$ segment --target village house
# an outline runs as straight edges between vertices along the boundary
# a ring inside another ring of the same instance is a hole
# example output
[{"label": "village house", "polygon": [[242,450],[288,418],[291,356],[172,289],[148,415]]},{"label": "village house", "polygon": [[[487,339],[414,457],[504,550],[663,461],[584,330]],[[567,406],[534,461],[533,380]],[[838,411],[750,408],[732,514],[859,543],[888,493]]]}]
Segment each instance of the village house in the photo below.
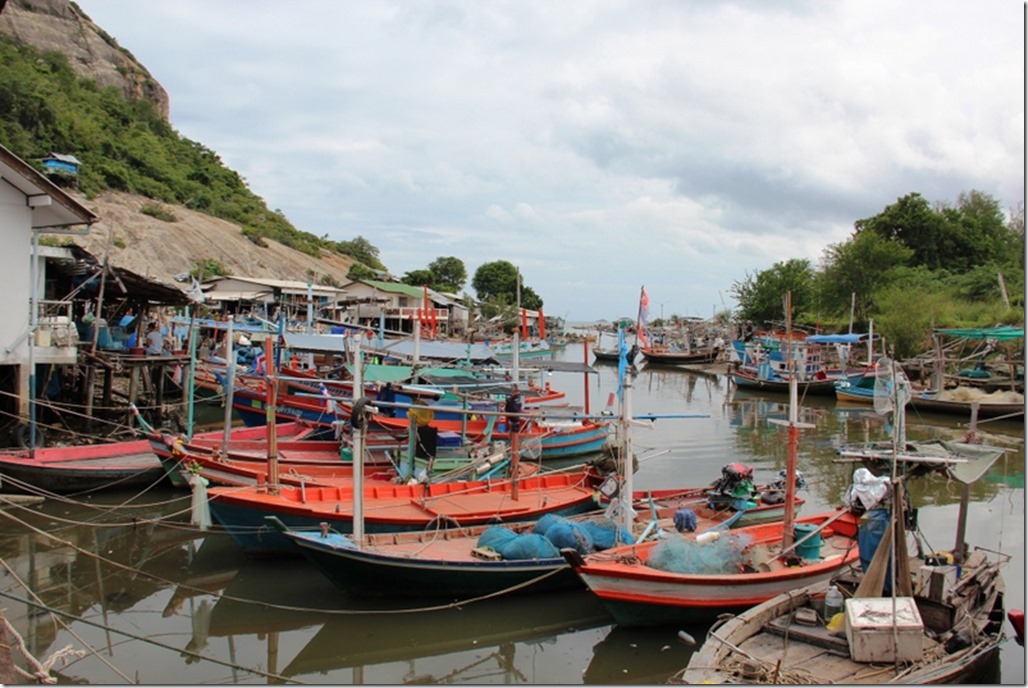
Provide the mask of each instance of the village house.
[{"label": "village house", "polygon": [[335,303],[343,292],[338,288],[301,281],[259,277],[220,276],[205,280],[203,287],[204,299],[208,306],[225,314],[252,314],[271,322],[277,320],[280,310],[284,309],[288,320],[294,322],[305,322],[308,314],[308,304],[312,305],[311,312],[314,318],[320,316],[329,318],[338,315]]},{"label": "village house", "polygon": [[0,228],[4,233],[4,251],[0,253],[0,291],[5,297],[5,317],[0,320],[0,410],[5,421],[15,418],[25,421],[30,413],[31,388],[35,383],[34,367],[44,365],[76,363],[77,357],[77,340],[69,312],[62,312],[62,303],[49,303],[45,298],[47,258],[70,257],[68,249],[40,245],[40,234],[88,233],[99,218],[38,171],[4,147],[0,145]]},{"label": "village house", "polygon": [[383,321],[385,330],[396,332],[413,333],[415,325],[420,323],[426,326],[422,329],[433,330],[436,336],[462,337],[467,331],[471,314],[468,308],[458,297],[441,293],[431,289],[394,282],[371,280],[357,280],[343,286],[338,305],[345,309],[349,321],[376,327]]}]

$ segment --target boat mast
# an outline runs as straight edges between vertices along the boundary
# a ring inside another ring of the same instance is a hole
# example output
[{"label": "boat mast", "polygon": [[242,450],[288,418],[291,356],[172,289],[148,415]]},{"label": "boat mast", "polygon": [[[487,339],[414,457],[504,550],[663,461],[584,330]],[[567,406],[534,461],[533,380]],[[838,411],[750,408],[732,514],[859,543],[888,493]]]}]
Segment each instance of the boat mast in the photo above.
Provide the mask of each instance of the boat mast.
[{"label": "boat mast", "polygon": [[267,454],[269,494],[279,494],[279,471],[277,441],[277,425],[276,420],[278,383],[277,370],[273,363],[274,343],[272,337],[267,337],[264,342],[265,356],[266,415],[267,437]]},{"label": "boat mast", "polygon": [[794,541],[795,507],[794,503],[796,490],[795,481],[797,466],[798,434],[798,384],[791,344],[791,292],[785,292],[786,341],[788,359],[789,381],[789,400],[788,447],[786,471],[784,522],[782,544],[783,548],[788,548]]},{"label": "boat mast", "polygon": [[354,414],[351,421],[353,436],[353,518],[352,531],[354,542],[360,545],[364,536],[363,510],[364,504],[364,428],[366,421],[363,408],[357,408],[357,402],[363,395],[362,367],[363,363],[361,345],[362,335],[359,329],[354,339],[354,361],[353,374]]},{"label": "boat mast", "polygon": [[236,365],[236,359],[232,340],[233,336],[233,325],[234,315],[230,313],[227,317],[225,342],[227,363],[226,378],[226,388],[223,443],[222,450],[223,455],[227,456],[231,427],[231,420],[233,408],[234,389]]},{"label": "boat mast", "polygon": [[633,449],[630,428],[632,421],[632,375],[626,365],[623,380],[622,414],[621,419],[623,446],[623,485],[618,497],[622,502],[621,508],[623,523],[626,532],[632,532],[634,520],[631,508],[633,493]]}]

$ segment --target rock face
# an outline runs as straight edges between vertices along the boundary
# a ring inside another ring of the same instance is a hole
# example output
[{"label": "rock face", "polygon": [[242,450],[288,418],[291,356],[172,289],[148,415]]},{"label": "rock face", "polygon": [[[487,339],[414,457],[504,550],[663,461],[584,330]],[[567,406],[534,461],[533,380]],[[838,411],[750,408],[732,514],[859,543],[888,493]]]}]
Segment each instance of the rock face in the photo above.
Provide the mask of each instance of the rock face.
[{"label": "rock face", "polygon": [[263,240],[267,247],[259,247],[243,236],[238,225],[179,206],[164,206],[176,219],[170,222],[142,213],[141,208],[154,202],[139,196],[108,191],[93,200],[73,193],[79,201],[101,218],[88,235],[73,240],[99,258],[109,255],[111,264],[172,284],[174,276],[191,270],[193,266],[208,259],[218,260],[232,275],[306,281],[320,284],[327,277],[337,284],[345,284],[350,281],[345,277],[354,261],[340,255],[323,251],[321,260],[268,239]]},{"label": "rock face", "polygon": [[[171,283],[174,275],[190,271],[195,265],[208,259],[216,259],[234,275],[320,282],[327,277],[339,284],[348,283],[346,275],[353,261],[337,254],[324,252],[320,260],[265,238],[266,247],[257,246],[242,235],[238,225],[178,206],[165,206],[176,219],[171,223],[140,212],[151,200],[137,196],[109,191],[92,200],[70,192],[101,218],[88,237],[74,237],[74,241],[101,259],[106,255],[111,263],[140,274]],[[113,86],[131,98],[149,100],[167,120],[169,115],[169,98],[165,90],[129,52],[121,47],[68,0],[5,0],[0,0],[0,32],[39,50],[64,52],[72,66],[82,77],[94,79],[103,87]]]},{"label": "rock face", "polygon": [[32,46],[41,51],[57,51],[65,54],[74,70],[83,77],[94,79],[103,88],[113,86],[130,98],[149,100],[167,121],[169,114],[169,98],[165,90],[133,56],[86,16],[78,7],[67,0],[7,0],[5,4],[0,0],[0,32],[13,37],[17,42]]}]

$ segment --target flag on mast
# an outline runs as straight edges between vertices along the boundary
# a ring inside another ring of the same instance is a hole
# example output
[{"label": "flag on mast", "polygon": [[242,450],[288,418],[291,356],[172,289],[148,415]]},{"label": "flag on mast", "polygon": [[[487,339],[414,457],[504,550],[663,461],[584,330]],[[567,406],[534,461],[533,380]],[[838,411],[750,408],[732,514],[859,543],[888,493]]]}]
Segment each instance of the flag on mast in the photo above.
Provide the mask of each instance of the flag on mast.
[{"label": "flag on mast", "polygon": [[645,331],[648,318],[649,308],[649,300],[644,286],[641,291],[637,324],[636,330],[638,342],[643,349],[649,346]]}]

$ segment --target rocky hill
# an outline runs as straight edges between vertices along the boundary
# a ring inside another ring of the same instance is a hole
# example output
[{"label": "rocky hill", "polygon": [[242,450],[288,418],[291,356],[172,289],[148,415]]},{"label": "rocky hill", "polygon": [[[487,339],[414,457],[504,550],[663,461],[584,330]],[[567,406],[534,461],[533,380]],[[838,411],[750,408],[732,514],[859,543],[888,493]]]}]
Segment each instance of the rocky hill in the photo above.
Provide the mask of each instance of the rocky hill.
[{"label": "rocky hill", "polygon": [[75,238],[76,242],[101,259],[109,251],[111,264],[170,283],[174,275],[189,271],[196,264],[210,258],[217,260],[233,275],[319,282],[324,275],[340,284],[347,283],[346,275],[353,261],[335,253],[323,252],[321,260],[268,239],[264,240],[266,248],[258,246],[243,236],[238,225],[182,207],[162,204],[176,219],[169,222],[141,213],[141,207],[154,204],[147,198],[120,193],[108,192],[95,199],[77,198],[100,217],[89,236]]},{"label": "rocky hill", "polygon": [[[239,226],[180,206],[159,204],[174,217],[174,221],[166,221],[141,212],[141,208],[154,203],[147,198],[109,191],[91,199],[71,193],[101,218],[89,236],[75,237],[74,241],[99,257],[108,256],[112,264],[170,283],[174,275],[189,271],[193,266],[208,259],[216,259],[234,275],[320,282],[325,277],[343,284],[353,261],[341,255],[324,251],[321,260],[266,238],[264,248],[244,237]],[[75,71],[83,77],[94,79],[103,87],[115,86],[128,97],[147,99],[167,119],[169,111],[169,97],[165,90],[139,62],[68,0],[0,0],[0,32],[37,49],[64,53]]]}]

